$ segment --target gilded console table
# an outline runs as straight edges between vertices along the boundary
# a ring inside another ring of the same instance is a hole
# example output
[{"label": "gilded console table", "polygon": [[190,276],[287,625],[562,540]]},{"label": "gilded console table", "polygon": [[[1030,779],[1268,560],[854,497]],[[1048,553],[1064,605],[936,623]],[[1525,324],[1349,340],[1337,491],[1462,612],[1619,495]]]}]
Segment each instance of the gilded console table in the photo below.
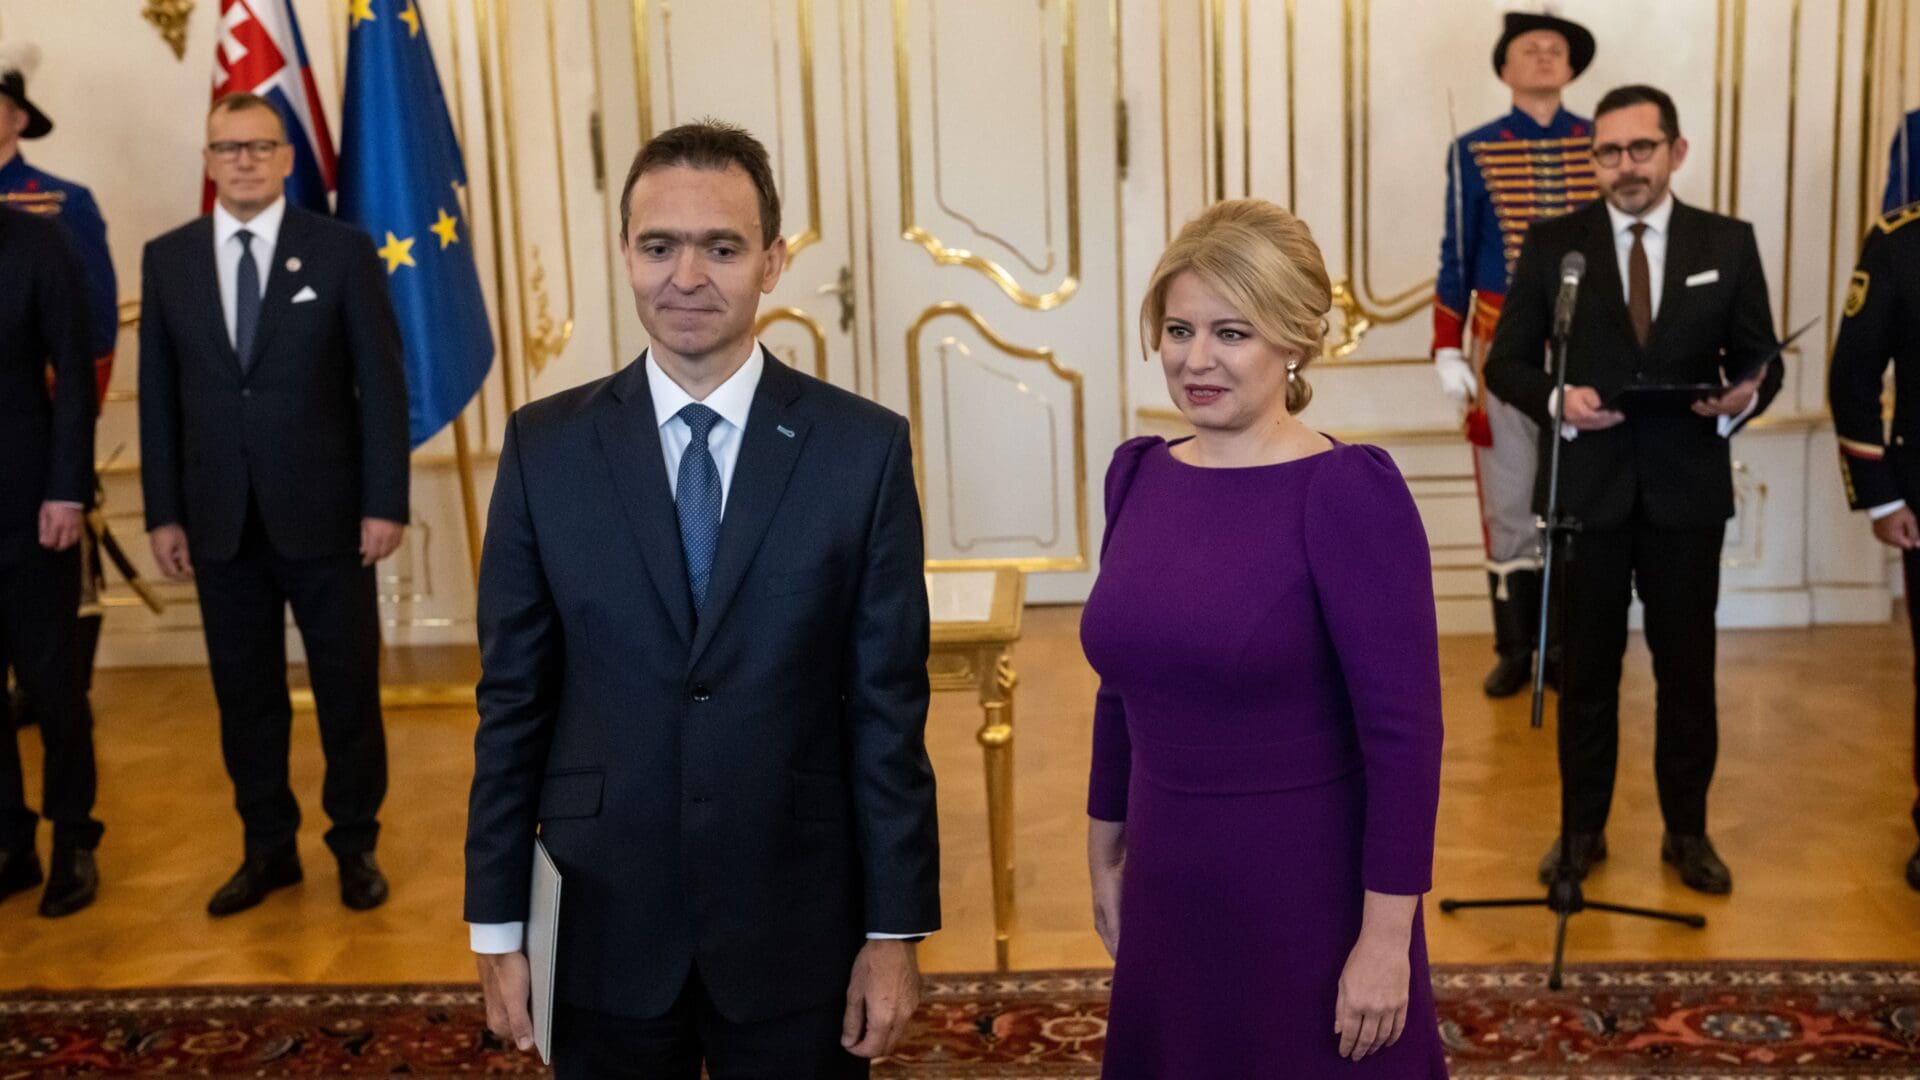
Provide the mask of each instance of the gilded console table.
[{"label": "gilded console table", "polygon": [[983,570],[941,570],[926,573],[931,613],[931,650],[927,666],[933,690],[976,690],[985,717],[976,737],[982,748],[987,794],[997,970],[1009,968],[1009,936],[1014,913],[1013,790],[1013,693],[1017,680],[1011,661],[1011,648],[1020,636],[1024,603],[1024,575],[1018,570],[1003,568]]}]

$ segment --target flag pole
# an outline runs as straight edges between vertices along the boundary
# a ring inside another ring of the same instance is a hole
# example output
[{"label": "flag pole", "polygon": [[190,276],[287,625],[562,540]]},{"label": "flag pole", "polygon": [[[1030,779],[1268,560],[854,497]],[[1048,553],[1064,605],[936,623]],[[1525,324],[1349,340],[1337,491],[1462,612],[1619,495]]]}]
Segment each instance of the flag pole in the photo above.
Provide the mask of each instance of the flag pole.
[{"label": "flag pole", "polygon": [[[355,106],[365,106],[365,95],[355,99],[355,52],[368,44],[356,38],[348,47],[348,64],[342,76],[342,154],[340,164],[338,215],[377,236],[386,230],[386,221],[380,221],[381,229],[366,217],[397,216],[393,231],[387,232],[389,244],[400,244],[393,236],[403,236],[410,251],[415,237],[424,226],[424,219],[403,226],[396,222],[408,215],[432,217],[432,209],[439,209],[442,220],[432,231],[437,234],[442,224],[450,228],[440,238],[440,249],[471,238],[462,220],[447,221],[448,214],[437,199],[410,205],[407,199],[424,193],[399,190],[369,174],[365,165],[369,160],[378,160],[390,147],[380,143],[380,138],[392,139],[393,131],[374,131],[374,135],[367,134],[367,125],[377,119],[392,119],[397,112],[392,108],[373,108],[369,110],[355,110]],[[374,35],[383,29],[388,32],[388,40],[373,47],[372,61],[394,67],[398,48],[416,48],[422,54],[415,85],[402,87],[418,100],[402,103],[418,111],[421,106],[431,106],[423,116],[429,128],[444,122],[446,136],[453,136],[453,162],[433,157],[438,131],[424,131],[425,140],[403,140],[407,148],[428,154],[426,162],[443,170],[433,179],[450,183],[462,218],[468,217],[463,192],[465,178],[459,159],[459,141],[453,132],[438,83],[438,73],[432,66],[432,57],[423,39],[415,46],[407,46],[407,40],[420,35],[420,26],[416,24],[409,38],[399,38],[391,25],[375,22],[361,28],[358,19],[350,19],[348,27],[348,37]],[[407,682],[381,682],[380,703],[383,709],[460,709],[471,716],[474,709],[474,682],[465,679],[453,682],[424,678]],[[478,580],[482,539],[478,498],[474,492],[474,457],[468,438],[465,414],[478,394],[477,385],[459,409],[453,409],[453,450],[461,488],[461,509],[467,533],[468,573]],[[311,688],[301,688],[292,694],[294,709],[305,711],[316,706]],[[419,329],[395,296],[403,329]],[[436,341],[431,331],[423,338],[406,343],[409,349]],[[460,284],[456,271],[451,271],[455,277],[437,283],[436,287],[454,288]],[[402,263],[413,273],[426,273],[412,257]],[[437,419],[445,415],[437,401],[427,412]],[[361,168],[348,170],[349,142],[354,145],[350,153]],[[480,282],[474,277],[471,293],[478,297]],[[389,264],[390,286],[396,265]],[[484,322],[484,297],[478,300]],[[358,198],[349,198],[349,183],[354,183],[350,195]],[[440,115],[432,115],[432,108],[438,108]],[[435,621],[449,626],[454,621]],[[426,75],[432,75],[432,83],[426,82]],[[430,379],[427,384],[439,384]],[[385,107],[395,102],[384,102]]]},{"label": "flag pole", "polygon": [[453,428],[455,447],[455,466],[458,476],[471,572],[474,583],[478,585],[483,540],[478,511],[472,459],[464,410],[454,417]]}]

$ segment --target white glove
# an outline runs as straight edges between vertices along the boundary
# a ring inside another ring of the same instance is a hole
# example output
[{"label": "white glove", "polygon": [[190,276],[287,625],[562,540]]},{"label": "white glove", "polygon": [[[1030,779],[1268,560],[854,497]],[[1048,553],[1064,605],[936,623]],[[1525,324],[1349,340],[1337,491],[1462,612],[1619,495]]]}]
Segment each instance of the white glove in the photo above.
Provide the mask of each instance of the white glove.
[{"label": "white glove", "polygon": [[1473,400],[1477,387],[1476,376],[1461,350],[1456,348],[1443,348],[1436,351],[1434,358],[1435,370],[1443,390],[1456,404],[1465,406]]}]

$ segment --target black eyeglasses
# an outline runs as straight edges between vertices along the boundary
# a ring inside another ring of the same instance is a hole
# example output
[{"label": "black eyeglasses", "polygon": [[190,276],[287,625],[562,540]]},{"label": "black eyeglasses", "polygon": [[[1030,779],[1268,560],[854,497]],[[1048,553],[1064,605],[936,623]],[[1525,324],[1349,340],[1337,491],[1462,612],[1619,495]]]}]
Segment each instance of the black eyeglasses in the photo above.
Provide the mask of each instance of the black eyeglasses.
[{"label": "black eyeglasses", "polygon": [[1646,163],[1660,146],[1667,144],[1670,140],[1663,138],[1656,140],[1642,139],[1633,141],[1624,145],[1616,144],[1595,144],[1592,148],[1592,155],[1597,164],[1604,167],[1611,168],[1619,165],[1623,152],[1635,163]]},{"label": "black eyeglasses", "polygon": [[288,144],[284,141],[268,139],[258,139],[246,141],[220,141],[209,144],[208,149],[216,158],[225,161],[234,161],[244,152],[251,160],[262,160],[270,156],[279,148]]}]

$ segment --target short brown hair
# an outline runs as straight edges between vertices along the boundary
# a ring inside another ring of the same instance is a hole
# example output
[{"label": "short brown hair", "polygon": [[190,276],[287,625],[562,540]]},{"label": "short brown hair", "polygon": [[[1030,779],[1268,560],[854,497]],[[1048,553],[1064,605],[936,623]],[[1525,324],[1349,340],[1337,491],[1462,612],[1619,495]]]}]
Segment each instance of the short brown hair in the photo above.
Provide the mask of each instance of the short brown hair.
[{"label": "short brown hair", "polygon": [[1160,259],[1147,286],[1140,313],[1143,351],[1157,351],[1161,345],[1167,294],[1173,278],[1189,271],[1250,322],[1263,340],[1299,351],[1295,375],[1287,380],[1287,405],[1290,414],[1302,411],[1313,396],[1303,373],[1306,366],[1321,355],[1333,292],[1320,250],[1305,223],[1284,208],[1263,199],[1237,199],[1217,203],[1186,224]]},{"label": "short brown hair", "polygon": [[648,141],[637,153],[628,172],[621,195],[621,239],[624,244],[630,224],[630,198],[633,187],[645,172],[681,165],[704,170],[723,171],[732,165],[741,168],[754,184],[758,197],[763,246],[770,248],[780,235],[781,210],[766,147],[743,127],[720,120],[707,118],[663,131]]},{"label": "short brown hair", "polygon": [[209,119],[216,114],[236,112],[251,109],[264,109],[273,115],[280,126],[283,140],[288,135],[287,126],[277,107],[267,98],[258,94],[243,91],[230,93],[222,96],[213,102],[207,114]]},{"label": "short brown hair", "polygon": [[1663,134],[1670,142],[1681,138],[1676,105],[1670,96],[1657,88],[1642,84],[1633,84],[1614,88],[1601,98],[1594,111],[1595,121],[1604,114],[1643,104],[1653,104],[1658,111],[1659,125]]}]

